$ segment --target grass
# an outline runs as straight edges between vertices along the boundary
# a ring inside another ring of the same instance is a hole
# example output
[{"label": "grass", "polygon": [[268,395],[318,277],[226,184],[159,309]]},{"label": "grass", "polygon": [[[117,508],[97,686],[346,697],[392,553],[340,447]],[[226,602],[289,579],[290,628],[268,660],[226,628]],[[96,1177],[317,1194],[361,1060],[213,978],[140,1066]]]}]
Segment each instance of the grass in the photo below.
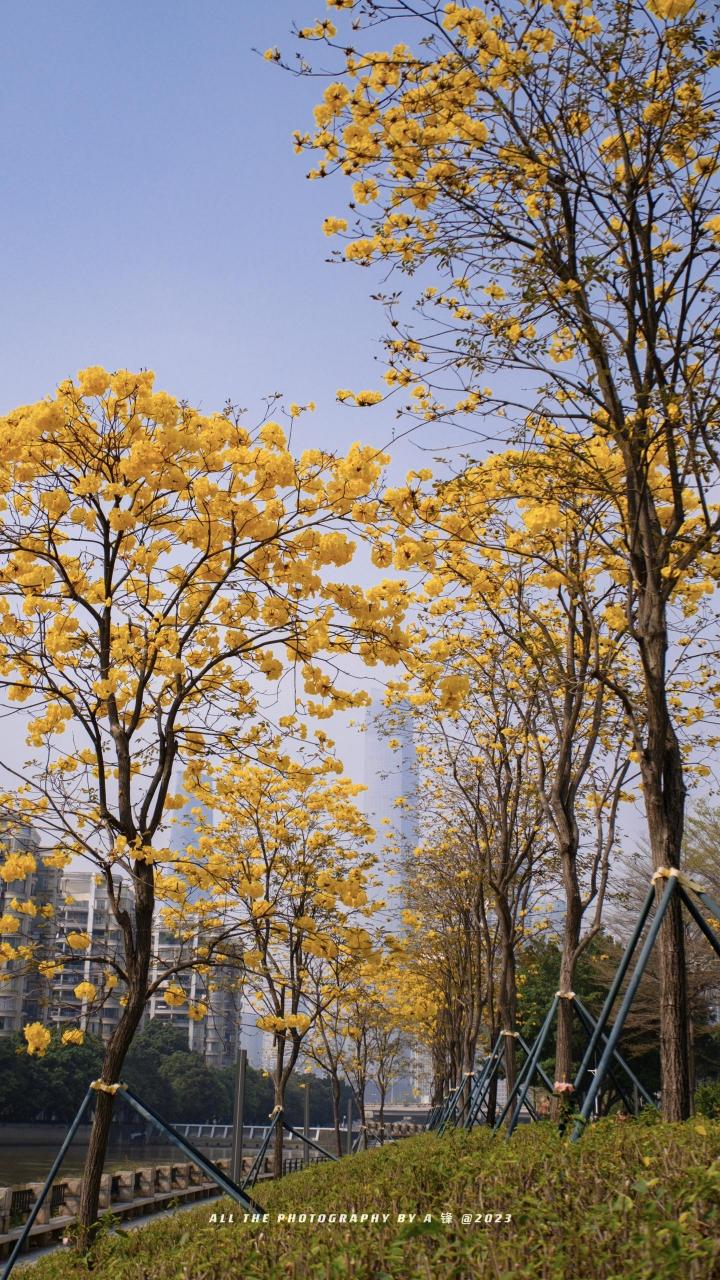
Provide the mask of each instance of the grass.
[{"label": "grass", "polygon": [[[702,1119],[679,1124],[604,1121],[594,1125],[577,1145],[562,1139],[550,1124],[523,1127],[509,1143],[479,1128],[470,1134],[422,1135],[259,1187],[256,1193],[268,1212],[269,1222],[244,1223],[237,1206],[226,1199],[124,1234],[105,1235],[88,1258],[66,1249],[22,1270],[29,1280],[185,1280],[339,1280],[348,1276],[381,1280],[581,1280],[709,1280],[720,1275],[720,1122]],[[388,1214],[386,1222],[287,1222],[277,1214]],[[234,1222],[210,1222],[211,1213],[234,1212]],[[502,1222],[486,1222],[486,1215],[503,1215]],[[398,1219],[415,1212],[415,1221]]]}]

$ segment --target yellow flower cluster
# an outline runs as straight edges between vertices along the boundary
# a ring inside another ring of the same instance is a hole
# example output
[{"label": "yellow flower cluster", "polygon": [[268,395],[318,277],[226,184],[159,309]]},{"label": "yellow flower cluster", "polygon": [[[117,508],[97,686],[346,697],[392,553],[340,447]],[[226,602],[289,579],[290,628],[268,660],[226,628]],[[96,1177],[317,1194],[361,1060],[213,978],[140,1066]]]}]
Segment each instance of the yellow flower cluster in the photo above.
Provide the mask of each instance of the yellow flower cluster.
[{"label": "yellow flower cluster", "polygon": [[70,1028],[63,1031],[61,1038],[63,1044],[80,1045],[84,1044],[84,1033],[82,1029],[78,1028]]},{"label": "yellow flower cluster", "polygon": [[91,938],[85,931],[72,931],[67,934],[66,940],[71,949],[78,950],[87,950],[91,945]]},{"label": "yellow flower cluster", "polygon": [[18,880],[23,880],[37,869],[37,861],[33,854],[29,853],[18,852],[7,854],[0,868],[0,877],[7,883]]},{"label": "yellow flower cluster", "polygon": [[23,1029],[23,1034],[27,1044],[27,1051],[29,1055],[34,1056],[43,1057],[49,1046],[52,1038],[49,1029],[39,1022],[35,1022],[30,1024],[26,1024]]},{"label": "yellow flower cluster", "polygon": [[95,985],[89,981],[83,981],[75,986],[74,993],[77,998],[83,1001],[92,1001],[96,995],[97,989]]}]

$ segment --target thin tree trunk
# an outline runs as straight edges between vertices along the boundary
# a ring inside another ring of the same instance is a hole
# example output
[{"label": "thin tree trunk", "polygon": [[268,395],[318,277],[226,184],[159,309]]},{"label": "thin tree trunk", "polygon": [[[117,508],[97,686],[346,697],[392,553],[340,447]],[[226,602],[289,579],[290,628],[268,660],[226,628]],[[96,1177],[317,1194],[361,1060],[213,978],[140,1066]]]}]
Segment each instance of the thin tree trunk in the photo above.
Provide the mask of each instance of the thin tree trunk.
[{"label": "thin tree trunk", "polygon": [[[110,1132],[114,1099],[114,1094],[98,1090],[95,1112],[93,1119],[84,1169],[78,1212],[78,1246],[85,1250],[90,1244],[97,1228],[100,1190]],[[107,1046],[100,1079],[108,1085],[120,1082],[121,1069],[144,1010],[144,997],[138,997],[133,1004],[128,1004]]]},{"label": "thin tree trunk", "polygon": [[[517,989],[512,917],[507,899],[502,895],[497,894],[496,903],[501,936],[501,968],[499,980],[499,1013],[500,1029],[513,1033],[516,1028],[517,1000]],[[508,1096],[514,1086],[516,1078],[516,1048],[514,1035],[506,1035],[504,1039],[504,1060],[506,1084]]]},{"label": "thin tree trunk", "polygon": [[430,1101],[430,1107],[433,1108],[440,1105],[444,1096],[446,1080],[446,1070],[444,1048],[435,1042],[431,1048],[433,1074]]},{"label": "thin tree trunk", "polygon": [[274,1142],[273,1179],[280,1180],[283,1175],[284,1130],[283,1119],[285,1094],[287,1085],[297,1057],[297,1053],[291,1053],[291,1058],[289,1062],[285,1061],[286,1050],[287,1046],[285,1038],[282,1034],[276,1034],[275,1041],[276,1056],[275,1061],[275,1070],[273,1074],[274,1092],[274,1107],[273,1116],[279,1117],[275,1129]]},{"label": "thin tree trunk", "polygon": [[[123,911],[117,915],[125,936],[126,963],[129,979],[127,1004],[106,1048],[100,1079],[108,1085],[119,1083],[122,1067],[145,1008],[151,956],[154,907],[154,879],[152,865],[138,860],[136,867],[135,890],[135,924],[134,937],[129,915]],[[110,1133],[114,1096],[99,1089],[84,1169],[78,1212],[78,1243],[80,1248],[87,1248],[95,1233],[98,1216],[100,1187]]]},{"label": "thin tree trunk", "polygon": [[[486,1095],[485,1107],[488,1127],[494,1126],[497,1110],[497,1090],[498,1072],[495,1071]],[[490,1015],[489,1022],[490,1048],[494,1049],[499,1031],[497,1014],[493,1003],[489,1003],[489,1010]]]},{"label": "thin tree trunk", "polygon": [[[559,989],[563,994],[572,991],[582,918],[582,906],[576,871],[576,850],[570,853],[564,852],[563,860],[565,885],[566,907],[562,944],[559,980]],[[558,1001],[556,1024],[555,1080],[559,1082],[571,1082],[573,1071],[573,1052],[572,1043],[573,1021],[572,1001],[562,996]]]},{"label": "thin tree trunk", "polygon": [[[654,869],[679,867],[684,824],[685,788],[680,747],[670,719],[665,686],[667,645],[665,612],[659,601],[652,607],[645,607],[652,620],[644,624],[641,646],[647,698],[648,731],[646,748],[641,759],[642,781]],[[660,989],[660,1047],[662,1082],[662,1114],[666,1121],[684,1121],[691,1113],[688,1000],[683,913],[680,898],[676,894],[671,898],[658,938]],[[664,891],[665,883],[662,879],[657,883],[658,901]]]}]

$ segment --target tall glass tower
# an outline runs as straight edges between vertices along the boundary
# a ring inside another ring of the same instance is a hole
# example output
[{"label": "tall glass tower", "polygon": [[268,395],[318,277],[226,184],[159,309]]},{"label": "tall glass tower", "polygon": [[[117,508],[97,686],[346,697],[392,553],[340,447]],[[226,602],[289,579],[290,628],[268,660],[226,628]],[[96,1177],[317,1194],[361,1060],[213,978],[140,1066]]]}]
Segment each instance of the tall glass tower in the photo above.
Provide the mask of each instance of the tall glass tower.
[{"label": "tall glass tower", "polygon": [[378,698],[366,710],[364,740],[364,781],[367,788],[363,798],[364,813],[377,833],[373,849],[379,861],[373,873],[379,882],[374,896],[384,898],[388,905],[382,919],[385,927],[396,933],[401,928],[400,913],[402,905],[399,881],[392,873],[397,863],[395,851],[404,852],[414,849],[418,838],[417,805],[418,763],[411,720],[402,716],[402,705],[391,716]]}]

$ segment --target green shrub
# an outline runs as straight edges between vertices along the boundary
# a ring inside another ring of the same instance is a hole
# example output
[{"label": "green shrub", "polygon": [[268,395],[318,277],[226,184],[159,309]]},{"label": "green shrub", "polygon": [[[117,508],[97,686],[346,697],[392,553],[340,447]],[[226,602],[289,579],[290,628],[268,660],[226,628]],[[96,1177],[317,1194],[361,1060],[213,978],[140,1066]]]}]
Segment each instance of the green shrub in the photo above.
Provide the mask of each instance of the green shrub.
[{"label": "green shrub", "polygon": [[697,1089],[694,1098],[695,1109],[697,1113],[716,1120],[720,1120],[720,1079],[704,1084]]},{"label": "green shrub", "polygon": [[[237,1206],[224,1199],[156,1222],[140,1230],[103,1238],[90,1261],[68,1251],[43,1259],[24,1273],[29,1280],[95,1280],[321,1280],[368,1277],[375,1280],[564,1280],[574,1276],[603,1280],[708,1280],[720,1274],[720,1123],[698,1119],[683,1125],[620,1123],[608,1118],[591,1126],[578,1144],[561,1139],[554,1125],[522,1126],[510,1142],[481,1129],[444,1135],[426,1134],[308,1170],[276,1184],[263,1183],[255,1192],[271,1216],[269,1223],[244,1223]],[[277,1214],[388,1213],[387,1221],[378,1223],[278,1222]],[[209,1220],[222,1211],[234,1214],[234,1223]]]}]

